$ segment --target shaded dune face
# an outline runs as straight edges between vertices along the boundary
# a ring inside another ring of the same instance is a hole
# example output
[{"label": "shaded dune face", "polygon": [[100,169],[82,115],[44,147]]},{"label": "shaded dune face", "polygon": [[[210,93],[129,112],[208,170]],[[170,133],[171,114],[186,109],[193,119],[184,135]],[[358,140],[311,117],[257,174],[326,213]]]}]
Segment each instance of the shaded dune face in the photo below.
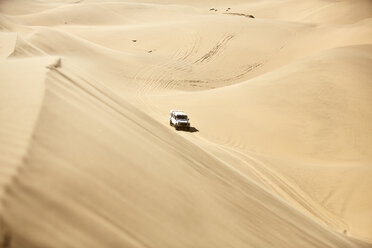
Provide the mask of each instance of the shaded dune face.
[{"label": "shaded dune face", "polygon": [[[371,1],[365,1],[271,1],[143,1],[37,1],[14,0],[0,2],[0,247],[336,247],[371,247],[372,234],[371,160],[372,50]],[[168,125],[169,109],[182,109],[187,113],[195,132],[176,131]]]}]

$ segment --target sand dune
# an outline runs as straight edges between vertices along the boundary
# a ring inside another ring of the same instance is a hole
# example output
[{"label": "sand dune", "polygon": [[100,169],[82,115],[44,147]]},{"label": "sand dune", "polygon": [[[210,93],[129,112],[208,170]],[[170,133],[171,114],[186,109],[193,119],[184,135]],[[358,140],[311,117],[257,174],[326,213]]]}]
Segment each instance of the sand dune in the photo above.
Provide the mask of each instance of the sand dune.
[{"label": "sand dune", "polygon": [[[358,216],[350,217],[350,223],[361,222],[355,226],[364,226],[361,231],[366,238],[371,232],[370,217],[371,198],[353,197],[353,194],[367,195],[371,186],[368,182],[371,172],[368,162],[371,158],[370,147],[370,137],[372,130],[370,126],[372,117],[369,108],[372,104],[370,94],[370,84],[372,60],[371,53],[372,49],[370,45],[340,48],[322,53],[300,62],[289,65],[281,69],[235,86],[199,93],[157,96],[154,105],[159,107],[159,115],[171,107],[173,102],[181,102],[184,109],[191,113],[196,113],[193,117],[202,137],[221,145],[240,149],[253,156],[258,156],[269,162],[274,169],[281,171],[292,179],[315,200],[345,220],[349,216],[348,211],[354,212],[358,208]],[[270,143],[264,138],[270,136]],[[330,188],[325,190],[325,184]],[[359,232],[356,227],[355,232]]]},{"label": "sand dune", "polygon": [[[240,246],[244,245],[265,246],[272,244],[289,247],[300,244],[304,247],[322,246],[327,247],[351,247],[356,244],[338,234],[330,231],[305,216],[249,179],[225,165],[185,139],[178,139],[177,134],[157,123],[94,81],[87,82],[65,65],[66,69],[52,70],[46,80],[46,91],[43,96],[39,114],[27,154],[4,202],[4,220],[11,231],[15,247],[64,246],[80,247],[88,245],[99,248],[104,245],[155,246]],[[279,225],[294,236],[290,239],[280,238],[281,234],[275,234]],[[40,214],[34,215],[19,215],[30,211]],[[300,227],[293,225],[300,220],[304,222]],[[246,221],[241,221],[241,215],[247,215]],[[79,118],[78,123],[70,118]],[[260,237],[265,232],[271,233]]]},{"label": "sand dune", "polygon": [[[336,247],[372,247],[372,196],[371,192],[372,130],[372,87],[372,3],[366,0],[350,1],[302,1],[248,0],[186,1],[182,0],[130,1],[47,1],[3,0],[0,6],[0,247]],[[194,128],[192,132],[177,132],[168,126],[169,109],[183,109],[189,114]]]}]

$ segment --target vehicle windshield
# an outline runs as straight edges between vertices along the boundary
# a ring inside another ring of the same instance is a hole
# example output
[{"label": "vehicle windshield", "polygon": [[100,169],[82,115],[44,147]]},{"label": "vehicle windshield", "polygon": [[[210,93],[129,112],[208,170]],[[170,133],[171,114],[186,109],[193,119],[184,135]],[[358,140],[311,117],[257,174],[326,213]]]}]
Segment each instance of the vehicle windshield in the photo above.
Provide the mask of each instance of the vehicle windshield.
[{"label": "vehicle windshield", "polygon": [[188,120],[187,115],[177,115],[176,118],[178,120],[187,120],[187,118]]}]

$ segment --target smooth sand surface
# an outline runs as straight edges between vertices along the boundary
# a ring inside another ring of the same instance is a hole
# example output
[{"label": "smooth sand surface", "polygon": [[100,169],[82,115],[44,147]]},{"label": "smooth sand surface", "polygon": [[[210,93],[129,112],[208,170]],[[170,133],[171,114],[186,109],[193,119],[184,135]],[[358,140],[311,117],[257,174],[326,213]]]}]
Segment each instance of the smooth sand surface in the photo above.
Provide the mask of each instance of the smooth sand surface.
[{"label": "smooth sand surface", "polygon": [[[308,0],[304,1],[248,0],[187,1],[183,0],[138,0],[122,1],[78,0],[48,1],[4,0],[0,4],[0,247],[244,247],[304,248],[309,247],[372,247],[372,2],[368,0],[341,1]],[[188,113],[193,127],[189,133],[169,127],[169,109],[181,109]]]}]

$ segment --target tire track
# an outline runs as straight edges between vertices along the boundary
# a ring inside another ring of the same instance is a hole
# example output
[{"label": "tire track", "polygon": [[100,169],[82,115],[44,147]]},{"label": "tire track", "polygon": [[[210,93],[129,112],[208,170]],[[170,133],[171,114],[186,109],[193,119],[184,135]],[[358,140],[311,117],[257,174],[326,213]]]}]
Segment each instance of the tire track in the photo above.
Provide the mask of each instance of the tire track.
[{"label": "tire track", "polygon": [[221,40],[209,51],[201,57],[194,62],[194,64],[199,64],[204,62],[208,62],[210,60],[224,49],[226,48],[228,42],[233,38],[234,38],[234,35],[228,35]]}]

